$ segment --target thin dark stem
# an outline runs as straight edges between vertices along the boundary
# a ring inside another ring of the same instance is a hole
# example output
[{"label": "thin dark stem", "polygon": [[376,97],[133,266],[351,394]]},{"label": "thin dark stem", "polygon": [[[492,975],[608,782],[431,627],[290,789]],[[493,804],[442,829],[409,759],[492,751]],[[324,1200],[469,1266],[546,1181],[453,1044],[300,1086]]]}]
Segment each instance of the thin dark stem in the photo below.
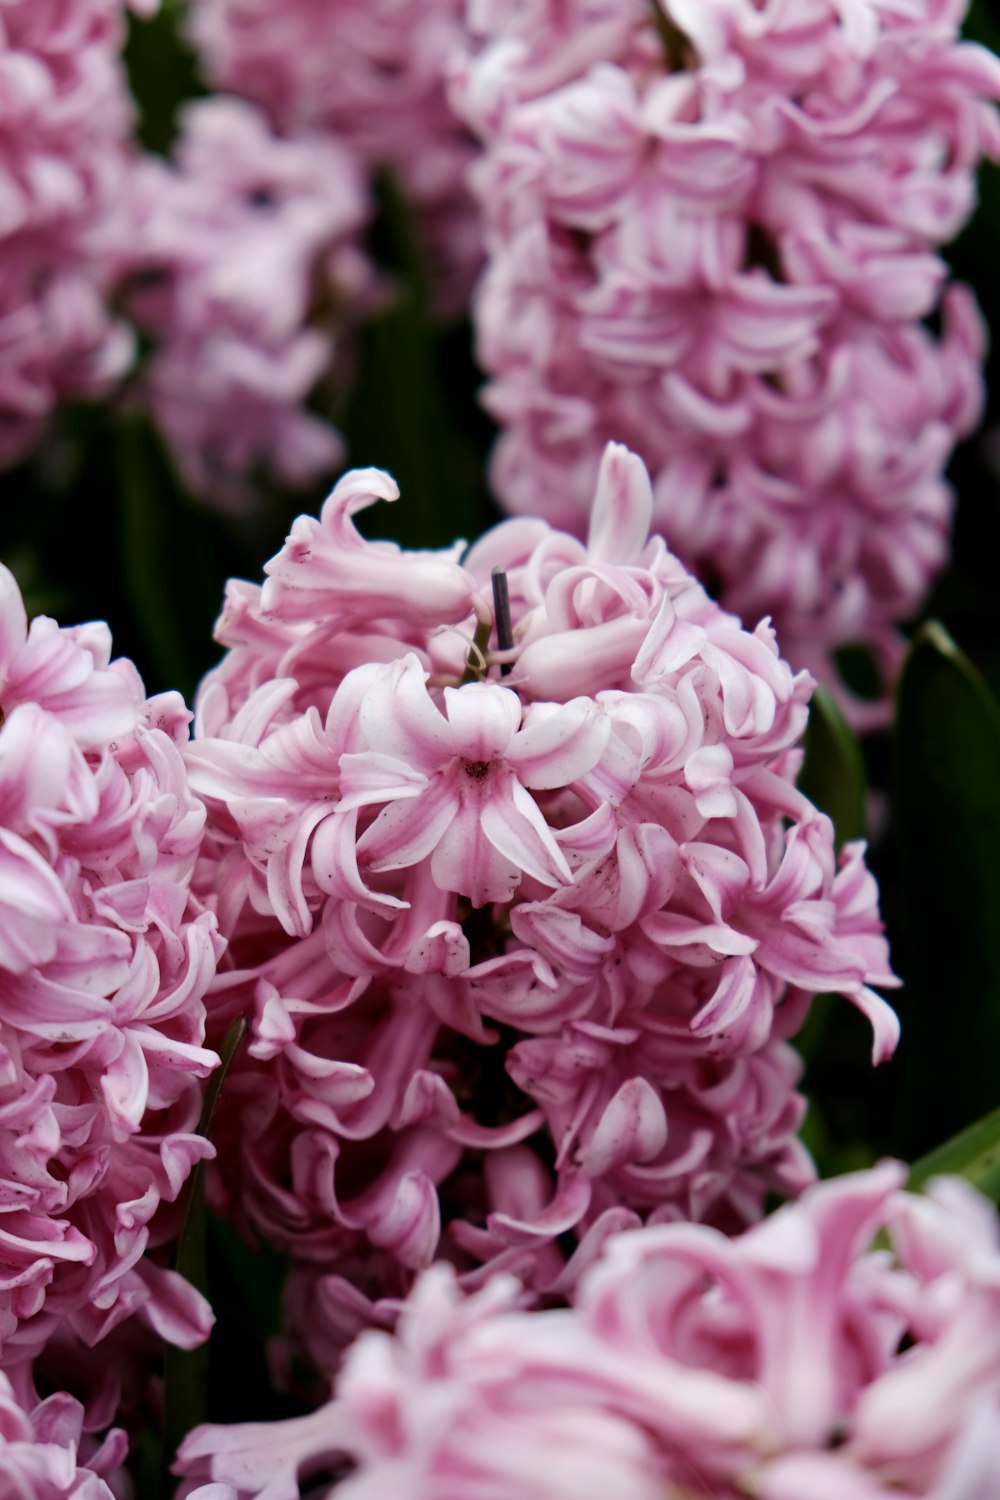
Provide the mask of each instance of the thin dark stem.
[{"label": "thin dark stem", "polygon": [[[505,569],[500,565],[492,570],[492,581],[497,647],[499,651],[508,651],[513,647],[514,643],[510,609],[508,582]],[[502,662],[500,667],[501,675],[506,676],[511,672],[511,662]]]}]

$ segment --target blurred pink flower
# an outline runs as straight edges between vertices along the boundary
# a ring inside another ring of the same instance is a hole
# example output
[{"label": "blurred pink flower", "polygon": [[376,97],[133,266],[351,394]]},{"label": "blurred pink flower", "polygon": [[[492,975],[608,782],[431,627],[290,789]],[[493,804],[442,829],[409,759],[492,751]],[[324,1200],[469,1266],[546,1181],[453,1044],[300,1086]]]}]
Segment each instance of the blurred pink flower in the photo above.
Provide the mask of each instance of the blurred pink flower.
[{"label": "blurred pink flower", "polygon": [[[330,1488],[320,1480],[308,1492],[357,1500],[475,1500],[512,1495],[552,1500],[595,1494],[730,1500],[750,1493],[770,1500],[871,1499],[995,1500],[1000,1493],[1000,1241],[994,1208],[958,1180],[941,1179],[923,1200],[898,1191],[904,1169],[888,1164],[823,1184],[733,1240],[699,1225],[662,1225],[615,1237],[583,1276],[572,1309],[523,1312],[517,1281],[497,1276],[471,1297],[461,1297],[449,1267],[435,1266],[419,1280],[400,1317],[397,1334],[366,1331],[349,1352],[330,1404],[289,1423],[199,1428],[181,1445],[179,1471],[233,1486],[234,1499],[294,1500],[311,1477],[347,1459],[355,1466]],[[869,1249],[880,1229],[892,1249]]]},{"label": "blurred pink flower", "polygon": [[179,744],[186,736],[188,715],[176,693],[148,700],[132,663],[110,660],[110,633],[98,624],[63,630],[41,617],[28,628],[14,579],[0,568],[0,1005],[4,1030],[0,1050],[0,1341],[7,1371],[35,1354],[63,1321],[91,1344],[136,1309],[166,1338],[187,1345],[205,1336],[212,1317],[203,1299],[174,1273],[142,1258],[159,1203],[175,1201],[195,1162],[212,1153],[196,1130],[203,1080],[218,1060],[204,1045],[204,998],[221,948],[215,919],[188,895],[204,825],[204,810],[189,790]]},{"label": "blurred pink flower", "polygon": [[[649,529],[653,501],[647,474],[637,457],[611,444],[602,465],[588,547],[540,521],[511,520],[460,553],[411,553],[360,538],[350,516],[376,497],[395,499],[394,483],[376,470],[346,475],[315,520],[298,519],[261,588],[233,583],[217,635],[231,649],[202,685],[187,769],[210,814],[196,886],[231,945],[209,1004],[217,1032],[241,1009],[252,1016],[252,1043],[228,1082],[217,1129],[225,1168],[213,1179],[217,1205],[321,1273],[334,1324],[345,1262],[361,1265],[367,1243],[411,1270],[429,1263],[444,1229],[449,1252],[471,1277],[501,1264],[541,1291],[567,1288],[607,1233],[643,1218],[699,1217],[733,1229],[758,1216],[766,1191],[798,1192],[813,1170],[796,1136],[804,1105],[794,1090],[800,1068],[786,1044],[816,992],[840,990],[872,1020],[876,1061],[893,1051],[897,1019],[870,985],[895,984],[861,844],[835,853],[832,826],[795,787],[811,682],[782,662],[766,622],[751,634],[718,608]],[[490,580],[499,567],[508,582],[514,645],[492,650]]]},{"label": "blurred pink flower", "polygon": [[81,1406],[74,1398],[60,1391],[25,1408],[18,1401],[6,1375],[0,1373],[0,1470],[7,1495],[41,1500],[114,1500],[119,1487],[110,1485],[128,1450],[125,1432],[113,1429],[101,1444],[87,1435]]},{"label": "blurred pink flower", "polygon": [[132,109],[121,61],[125,6],[121,0],[6,0],[0,22],[0,80],[4,117],[0,157],[0,467],[22,459],[41,434],[54,407],[62,400],[106,394],[126,371],[133,356],[133,338],[127,326],[113,316],[107,304],[129,177]]},{"label": "blurred pink flower", "polygon": [[[605,441],[625,441],[644,457],[654,477],[657,524],[673,549],[747,621],[771,615],[785,656],[838,684],[831,654],[848,643],[868,644],[887,687],[900,661],[898,623],[915,612],[947,553],[952,497],[942,474],[955,442],[973,429],[980,413],[984,330],[969,292],[945,286],[948,268],[937,253],[973,211],[978,159],[1000,154],[1000,60],[956,36],[963,6],[928,0],[904,7],[816,0],[792,9],[780,0],[663,0],[663,4],[536,0],[520,6],[471,5],[473,45],[453,76],[452,99],[485,144],[472,178],[486,223],[488,266],[474,300],[479,358],[490,376],[483,400],[502,426],[492,465],[493,484],[506,508],[581,529]],[[887,706],[844,696],[861,726],[884,718]],[[933,336],[923,321],[939,310],[942,332]]]},{"label": "blurred pink flower", "polygon": [[119,246],[118,265],[131,315],[158,343],[140,388],[190,489],[228,508],[241,509],[262,478],[299,487],[334,469],[343,454],[341,439],[330,424],[308,410],[305,403],[319,380],[344,379],[340,334],[347,336],[371,302],[372,277],[357,240],[368,208],[352,157],[336,142],[311,136],[288,142],[275,135],[261,113],[240,99],[216,97],[186,106],[172,164],[150,156],[136,164],[131,191],[131,233]]},{"label": "blurred pink flower", "polygon": [[435,299],[441,311],[454,315],[464,310],[482,254],[478,215],[465,185],[465,170],[475,151],[474,143],[447,103],[444,84],[446,61],[464,44],[463,0],[284,0],[279,7],[261,0],[194,0],[189,9],[189,31],[211,84],[257,103],[282,135],[294,139],[320,134],[355,153],[369,176],[378,168],[391,165],[419,213],[424,232]]}]

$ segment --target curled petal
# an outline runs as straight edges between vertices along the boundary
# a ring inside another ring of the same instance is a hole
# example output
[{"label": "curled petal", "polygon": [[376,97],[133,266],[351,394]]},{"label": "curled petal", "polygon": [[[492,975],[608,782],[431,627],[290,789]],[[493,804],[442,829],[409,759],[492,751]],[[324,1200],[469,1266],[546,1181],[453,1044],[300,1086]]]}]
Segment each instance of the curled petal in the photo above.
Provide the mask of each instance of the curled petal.
[{"label": "curled petal", "polygon": [[657,1156],[666,1144],[668,1125],[662,1102],[646,1079],[637,1077],[623,1083],[604,1111],[582,1156],[581,1169],[587,1176],[600,1176],[627,1162],[647,1162]]}]

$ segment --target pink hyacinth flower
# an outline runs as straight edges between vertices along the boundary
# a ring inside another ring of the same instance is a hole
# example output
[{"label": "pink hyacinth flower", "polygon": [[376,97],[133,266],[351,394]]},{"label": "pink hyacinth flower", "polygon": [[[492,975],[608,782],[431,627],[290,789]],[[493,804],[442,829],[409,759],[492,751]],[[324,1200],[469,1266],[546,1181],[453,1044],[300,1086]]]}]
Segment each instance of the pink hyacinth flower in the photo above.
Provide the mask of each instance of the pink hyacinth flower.
[{"label": "pink hyacinth flower", "polygon": [[0,1337],[7,1371],[31,1359],[63,1327],[92,1343],[137,1311],[164,1337],[188,1346],[206,1337],[212,1315],[203,1298],[175,1273],[143,1255],[163,1232],[152,1223],[161,1205],[175,1203],[195,1164],[213,1152],[197,1130],[202,1082],[218,1061],[206,1043],[204,997],[222,950],[216,920],[191,897],[190,885],[204,830],[204,809],[191,793],[179,747],[189,716],[175,693],[148,700],[132,663],[110,660],[110,636],[102,624],[63,629],[41,616],[28,627],[12,575],[0,569],[0,987],[4,1018],[0,1062],[0,1176],[5,1207],[0,1244]]},{"label": "pink hyacinth flower", "polygon": [[[649,1219],[699,1218],[731,1231],[759,1216],[766,1192],[798,1193],[813,1173],[796,1133],[802,1117],[798,1062],[786,1044],[817,992],[838,989],[872,1020],[876,1062],[893,1051],[897,1017],[873,987],[895,984],[861,845],[836,853],[832,826],[794,786],[812,682],[788,668],[766,621],[751,632],[718,608],[655,535],[650,479],[636,455],[610,444],[603,460],[587,545],[536,520],[504,522],[467,551],[411,552],[362,538],[351,519],[364,504],[398,495],[390,477],[372,469],[344,476],[317,519],[299,518],[262,585],[232,584],[218,634],[230,650],[199,691],[197,735],[185,754],[192,785],[207,804],[210,826],[194,885],[228,936],[230,967],[212,989],[213,1036],[242,1010],[253,1018],[251,1042],[231,1075],[217,1130],[225,1170],[214,1178],[215,1205],[291,1254],[327,1310],[306,1335],[313,1347],[355,1323],[366,1305],[379,1321],[412,1272],[445,1247],[471,1285],[498,1267],[518,1274],[533,1295],[566,1293],[610,1232]],[[488,642],[497,569],[508,584],[511,636]],[[377,1250],[375,1285],[350,1291],[368,1248]]]},{"label": "pink hyacinth flower", "polygon": [[390,166],[416,209],[426,245],[435,303],[441,312],[452,316],[464,310],[483,253],[478,216],[465,184],[465,173],[476,147],[446,100],[445,75],[449,58],[462,47],[465,37],[462,0],[286,0],[279,9],[253,0],[195,0],[189,8],[188,29],[211,84],[259,105],[280,134],[291,139],[320,135],[351,150],[368,175]]},{"label": "pink hyacinth flower", "polygon": [[[900,1192],[901,1166],[887,1164],[824,1184],[734,1239],[698,1225],[662,1225],[615,1236],[582,1277],[572,1309],[524,1312],[514,1279],[496,1276],[471,1297],[462,1297],[447,1266],[425,1272],[402,1310],[396,1334],[369,1330],[350,1349],[331,1402],[296,1422],[199,1428],[182,1443],[177,1467],[182,1474],[232,1485],[237,1499],[297,1500],[314,1477],[316,1493],[354,1500],[476,1500],[511,1495],[556,1500],[592,1493],[798,1500],[806,1493],[828,1500],[994,1500],[999,1493],[1000,1351],[998,1308],[1000,1246],[995,1211],[963,1184],[942,1180],[924,1201]],[[347,1459],[354,1467],[331,1487],[318,1476]],[[892,1249],[870,1248],[879,1229]]]},{"label": "pink hyacinth flower", "polygon": [[126,1432],[114,1428],[100,1444],[85,1432],[83,1411],[79,1402],[62,1390],[26,1407],[19,1402],[6,1374],[0,1376],[0,1412],[2,1416],[2,1435],[0,1439],[0,1469],[7,1492],[12,1496],[30,1496],[32,1500],[112,1500],[119,1491],[121,1466],[129,1448]]},{"label": "pink hyacinth flower", "polygon": [[359,712],[359,724],[369,749],[341,758],[341,810],[379,803],[402,782],[409,794],[388,804],[358,843],[358,853],[373,871],[400,869],[430,857],[430,875],[441,889],[468,896],[475,907],[510,898],[523,872],[550,888],[572,880],[571,871],[540,810],[524,789],[559,786],[589,772],[599,759],[611,727],[589,700],[573,700],[542,720],[522,722],[522,706],[515,691],[482,682],[444,690],[445,720],[424,687],[424,675],[416,658],[408,655],[370,682]]},{"label": "pink hyacinth flower", "polygon": [[[130,198],[131,230],[120,246],[117,266],[129,312],[158,345],[139,382],[138,397],[150,408],[190,489],[230,509],[245,508],[262,473],[288,486],[301,486],[335,467],[342,454],[342,440],[330,425],[305,407],[319,379],[333,377],[338,336],[347,333],[371,302],[372,276],[357,239],[368,209],[355,162],[337,142],[312,136],[292,142],[275,135],[260,112],[241,100],[219,96],[187,106],[171,164],[150,156],[135,165]],[[318,322],[314,315],[320,292],[337,312]]]},{"label": "pink hyacinth flower", "polygon": [[51,414],[61,402],[109,395],[127,370],[135,354],[133,334],[111,309],[116,250],[129,189],[133,112],[121,57],[127,7],[122,0],[69,0],[61,5],[38,4],[36,0],[12,0],[4,6],[0,42],[0,81],[4,102],[4,129],[0,157],[0,464],[5,468],[25,457],[44,431]]},{"label": "pink hyacinth flower", "polygon": [[[842,645],[866,645],[888,690],[903,650],[896,626],[915,613],[947,555],[952,496],[943,474],[951,451],[980,418],[984,329],[968,290],[949,286],[940,248],[958,232],[974,208],[976,161],[1000,154],[1000,61],[957,36],[963,8],[921,0],[902,9],[867,0],[844,6],[821,0],[791,9],[780,0],[664,0],[663,5],[574,0],[568,5],[470,6],[471,45],[453,71],[452,100],[484,145],[470,176],[484,216],[488,263],[473,300],[478,355],[489,377],[482,399],[502,428],[492,463],[492,482],[505,508],[582,531],[605,442],[623,440],[642,454],[654,478],[657,527],[696,574],[717,581],[722,602],[749,620],[771,616],[787,658],[832,682],[861,727],[885,721],[888,700],[856,700],[840,680],[834,657]],[[940,311],[941,337],[925,326]]]}]

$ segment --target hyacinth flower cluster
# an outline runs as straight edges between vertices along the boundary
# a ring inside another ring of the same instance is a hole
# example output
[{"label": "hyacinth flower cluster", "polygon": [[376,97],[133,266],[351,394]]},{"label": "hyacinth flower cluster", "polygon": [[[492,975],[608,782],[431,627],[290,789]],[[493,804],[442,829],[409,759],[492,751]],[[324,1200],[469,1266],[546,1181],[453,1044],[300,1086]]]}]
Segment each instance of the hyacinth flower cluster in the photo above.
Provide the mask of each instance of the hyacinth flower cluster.
[{"label": "hyacinth flower cluster", "polygon": [[[132,362],[132,331],[108,309],[114,251],[124,231],[123,212],[130,177],[132,110],[121,61],[126,3],[116,0],[5,0],[0,17],[0,71],[4,121],[0,152],[0,468],[21,460],[36,442],[56,404],[67,399],[106,394]],[[154,1],[130,7],[149,14]]]},{"label": "hyacinth flower cluster", "polygon": [[[169,1232],[157,1210],[175,1203],[193,1167],[213,1150],[197,1132],[203,1081],[219,1060],[205,1044],[205,996],[222,949],[215,918],[191,897],[190,884],[204,826],[204,809],[189,789],[180,748],[190,716],[175,692],[148,699],[134,666],[124,659],[110,661],[110,633],[100,623],[64,629],[42,615],[28,623],[17,583],[0,568],[0,1354],[5,1374],[30,1381],[30,1364],[53,1339],[92,1345],[133,1315],[163,1338],[186,1347],[206,1337],[213,1318],[204,1298],[163,1263],[144,1254]],[[62,1410],[3,1421],[9,1443],[32,1423],[68,1441],[74,1418]],[[66,1454],[52,1461],[52,1474],[75,1471]]]},{"label": "hyacinth flower cluster", "polygon": [[373,302],[373,275],[358,241],[368,210],[365,190],[353,154],[330,138],[305,135],[291,142],[276,135],[261,112],[242,99],[216,97],[185,106],[172,162],[149,155],[134,165],[130,198],[131,230],[118,247],[117,266],[129,314],[155,342],[154,354],[140,377],[138,396],[157,422],[189,490],[236,511],[249,505],[263,480],[295,488],[335,469],[343,456],[342,440],[330,423],[307,408],[307,400],[322,377],[332,386],[350,364],[341,347]]},{"label": "hyacinth flower cluster", "polygon": [[[971,293],[948,280],[939,249],[961,229],[974,205],[977,162],[1000,155],[1000,61],[958,37],[962,0],[918,0],[913,4],[828,0],[532,0],[516,7],[479,0],[468,10],[475,43],[454,76],[452,98],[485,146],[472,176],[484,217],[489,261],[474,306],[480,360],[490,377],[484,400],[503,428],[491,472],[503,506],[581,530],[604,442],[613,437],[641,452],[654,477],[657,523],[674,551],[744,620],[770,614],[788,660],[836,683],[830,656],[841,646],[865,642],[888,685],[902,652],[895,626],[915,613],[946,554],[952,497],[942,472],[954,446],[978,421],[984,333]],[[861,726],[884,718],[885,704],[850,704]]]},{"label": "hyacinth flower cluster", "polygon": [[[334,1399],[311,1415],[285,1423],[198,1428],[181,1446],[179,1472],[213,1482],[181,1491],[192,1500],[296,1500],[301,1493],[353,1500],[575,1500],[579,1496],[622,1495],[634,1500],[880,1500],[995,1500],[1000,1492],[1000,1247],[994,1208],[958,1179],[940,1178],[926,1199],[899,1190],[904,1169],[892,1162],[823,1184],[734,1239],[699,1225],[664,1224],[615,1237],[581,1280],[573,1307],[525,1313],[514,1278],[498,1276],[470,1297],[461,1295],[450,1267],[436,1266],[419,1280],[400,1317],[396,1336],[373,1330],[362,1335],[344,1363]],[[342,1478],[333,1486],[319,1477],[339,1468]],[[868,1248],[879,1230],[889,1249]]]},{"label": "hyacinth flower cluster", "polygon": [[282,1249],[323,1284],[305,1293],[332,1337],[370,1316],[369,1297],[400,1295],[412,1271],[445,1254],[474,1280],[497,1268],[513,1270],[533,1293],[567,1291],[607,1234],[651,1217],[707,1220],[729,1230],[759,1216],[766,1192],[797,1193],[813,1173],[796,1133],[805,1106],[795,1088],[800,1065],[787,1043],[817,991],[841,991],[871,1019],[876,1060],[893,1051],[897,1018],[870,986],[892,984],[874,886],[858,843],[835,855],[832,826],[794,785],[812,682],[783,663],[766,622],[749,632],[714,604],[650,529],[653,495],[640,459],[611,444],[602,465],[588,545],[535,519],[504,522],[467,550],[412,554],[359,535],[351,515],[398,490],[381,470],[348,473],[316,519],[299,518],[261,586],[233,582],[216,635],[229,651],[201,686],[187,769],[210,814],[196,885],[230,944],[208,1006],[219,1031],[241,1010],[251,1018],[250,1046],[230,1072],[218,1117],[215,1206]]},{"label": "hyacinth flower cluster", "polygon": [[289,139],[320,133],[353,153],[366,177],[380,167],[391,167],[417,211],[424,236],[435,303],[441,313],[454,314],[464,309],[483,254],[477,213],[464,176],[475,151],[474,141],[447,103],[444,72],[450,56],[464,49],[463,0],[286,0],[190,0],[188,32],[212,86],[245,97],[261,107],[275,128]]},{"label": "hyacinth flower cluster", "polygon": [[6,1494],[35,1500],[115,1500],[122,1494],[121,1467],[129,1446],[125,1432],[114,1428],[100,1444],[87,1434],[85,1414],[79,1402],[62,1391],[39,1401],[20,1402],[7,1376],[0,1372],[0,1469]]}]

